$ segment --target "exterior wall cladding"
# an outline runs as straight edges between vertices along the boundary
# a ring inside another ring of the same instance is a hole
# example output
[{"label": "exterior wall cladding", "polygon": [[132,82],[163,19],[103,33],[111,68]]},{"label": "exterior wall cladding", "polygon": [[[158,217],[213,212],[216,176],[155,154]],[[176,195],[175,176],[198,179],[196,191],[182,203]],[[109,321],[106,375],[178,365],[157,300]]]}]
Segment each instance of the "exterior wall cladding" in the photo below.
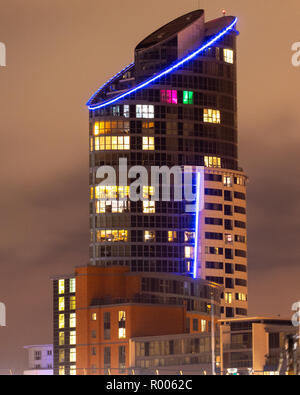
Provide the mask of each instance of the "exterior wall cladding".
[{"label": "exterior wall cladding", "polygon": [[[184,201],[164,201],[148,202],[118,201],[118,197],[125,197],[128,191],[123,187],[101,190],[98,185],[101,180],[96,177],[97,167],[105,165],[113,166],[118,173],[119,158],[127,158],[128,168],[138,165],[146,167],[150,171],[151,166],[204,166],[204,208],[200,213],[197,268],[197,277],[217,283],[224,287],[221,312],[223,317],[247,316],[246,176],[238,165],[237,140],[236,31],[234,27],[212,45],[184,64],[132,93],[111,104],[106,103],[156,75],[190,54],[234,22],[234,17],[226,16],[205,23],[203,10],[197,10],[174,20],[149,36],[135,48],[135,61],[98,90],[88,103],[90,124],[89,140],[90,150],[90,265],[106,267],[120,265],[129,267],[131,272],[152,272],[191,275],[195,242],[195,214],[186,212]],[[99,196],[104,194],[108,201],[100,201]],[[144,192],[150,197],[151,188]]]}]

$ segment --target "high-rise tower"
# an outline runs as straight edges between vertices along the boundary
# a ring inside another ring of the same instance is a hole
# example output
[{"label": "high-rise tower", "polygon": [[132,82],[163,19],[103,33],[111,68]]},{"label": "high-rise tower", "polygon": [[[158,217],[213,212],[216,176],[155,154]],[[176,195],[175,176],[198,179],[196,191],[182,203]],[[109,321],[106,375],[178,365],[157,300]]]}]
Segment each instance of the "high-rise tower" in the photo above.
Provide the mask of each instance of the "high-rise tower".
[{"label": "high-rise tower", "polygon": [[[223,318],[247,315],[246,193],[245,189],[246,177],[238,164],[237,141],[236,57],[236,18],[228,15],[205,23],[204,10],[197,10],[178,18],[151,34],[136,46],[133,63],[126,67],[101,87],[88,102],[90,121],[90,228],[91,232],[90,253],[90,264],[97,266],[128,266],[132,272],[172,273],[202,278],[220,284],[224,288],[222,306]],[[150,173],[153,166],[171,168],[178,165],[184,173],[188,171],[195,173],[193,184],[197,194],[196,202],[203,200],[203,207],[197,206],[196,212],[189,212],[186,200],[177,201],[171,192],[170,201],[163,201],[161,192],[157,201],[152,200],[156,192],[150,178],[140,192],[144,200],[135,201],[131,200],[129,184],[134,180],[127,178],[126,183],[118,182],[120,159],[127,160],[128,169],[134,166],[142,166]],[[103,184],[96,171],[103,166],[110,166],[116,170],[116,182]]]}]

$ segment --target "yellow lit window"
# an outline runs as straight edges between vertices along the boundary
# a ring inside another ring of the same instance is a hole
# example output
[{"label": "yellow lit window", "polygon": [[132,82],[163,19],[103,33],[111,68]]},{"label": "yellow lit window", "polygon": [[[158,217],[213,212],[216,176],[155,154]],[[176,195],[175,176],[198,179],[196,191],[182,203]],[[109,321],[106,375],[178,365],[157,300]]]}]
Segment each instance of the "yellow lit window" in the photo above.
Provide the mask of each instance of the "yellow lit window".
[{"label": "yellow lit window", "polygon": [[119,328],[118,338],[121,339],[127,338],[126,337],[126,329],[124,328]]},{"label": "yellow lit window", "polygon": [[171,242],[172,242],[177,239],[177,232],[175,231],[168,231],[168,241]]},{"label": "yellow lit window", "polygon": [[185,258],[193,258],[194,254],[194,247],[189,246],[185,246]]},{"label": "yellow lit window", "polygon": [[98,230],[96,233],[96,241],[99,242],[118,242],[122,241],[127,242],[128,240],[128,231],[126,230]]},{"label": "yellow lit window", "polygon": [[146,242],[155,241],[155,232],[153,231],[144,231],[144,241]]},{"label": "yellow lit window", "polygon": [[225,291],[224,297],[225,303],[230,304],[232,303],[232,293],[226,292]]},{"label": "yellow lit window", "polygon": [[59,311],[64,311],[65,309],[65,298],[63,297],[59,297],[59,301],[58,305],[59,307]]},{"label": "yellow lit window", "polygon": [[206,330],[206,320],[201,320],[201,332],[205,332]]},{"label": "yellow lit window", "polygon": [[130,137],[128,136],[109,136],[105,137],[95,137],[95,151],[104,150],[129,150],[130,148]]},{"label": "yellow lit window", "polygon": [[70,345],[75,345],[76,343],[76,331],[71,331],[70,334]]},{"label": "yellow lit window", "polygon": [[243,293],[238,293],[237,296],[237,300],[242,301],[247,301],[247,295]]},{"label": "yellow lit window", "polygon": [[119,339],[127,338],[126,337],[126,328],[125,330],[126,324],[126,312],[124,311],[119,311],[118,314],[118,327],[119,325],[118,335]]},{"label": "yellow lit window", "polygon": [[65,290],[65,281],[62,279],[63,280],[59,280],[58,283],[58,293],[60,294],[64,294]]},{"label": "yellow lit window", "polygon": [[76,282],[75,278],[71,278],[69,283],[70,293],[75,293],[76,291]]},{"label": "yellow lit window", "polygon": [[92,316],[91,317],[93,321],[96,321],[97,319],[97,314],[96,313],[92,313]]},{"label": "yellow lit window", "polygon": [[69,324],[70,328],[75,328],[76,326],[76,313],[71,313],[70,316]]},{"label": "yellow lit window", "polygon": [[90,199],[93,200],[94,195],[93,191],[94,193],[94,189],[92,186],[90,189]]},{"label": "yellow lit window", "polygon": [[95,199],[100,199],[105,200],[122,198],[123,199],[129,196],[130,187],[128,186],[104,186],[100,185],[102,186],[96,186],[95,189]]},{"label": "yellow lit window", "polygon": [[93,138],[90,138],[90,150],[91,152],[95,149],[94,148]]},{"label": "yellow lit window", "polygon": [[59,332],[59,345],[61,346],[65,344],[65,333],[63,332]]},{"label": "yellow lit window", "polygon": [[59,314],[59,328],[62,329],[64,328],[65,324],[65,318],[64,314]]},{"label": "yellow lit window", "polygon": [[142,124],[142,128],[145,129],[147,129],[150,133],[152,128],[153,130],[154,128],[154,122],[143,121]]},{"label": "yellow lit window", "polygon": [[155,213],[155,202],[153,201],[143,201],[143,213],[152,214],[150,213]]},{"label": "yellow lit window", "polygon": [[234,54],[233,50],[229,49],[223,49],[224,60],[225,62],[233,64],[234,62]]},{"label": "yellow lit window", "polygon": [[76,348],[70,348],[70,355],[69,353],[70,362],[76,362]]},{"label": "yellow lit window", "polygon": [[203,117],[203,121],[207,123],[212,123],[219,124],[221,121],[220,116],[220,112],[219,110],[209,109],[204,109]]},{"label": "yellow lit window", "polygon": [[65,375],[65,370],[64,366],[59,366],[59,375]]},{"label": "yellow lit window", "polygon": [[59,352],[59,362],[62,363],[65,361],[65,351],[62,349],[60,349]]},{"label": "yellow lit window", "polygon": [[70,296],[70,310],[75,310],[76,308],[76,297],[74,296]]},{"label": "yellow lit window", "polygon": [[151,197],[149,196],[154,196],[154,194],[155,190],[153,186],[143,186],[143,197],[144,199],[148,199]]},{"label": "yellow lit window", "polygon": [[153,150],[155,149],[154,138],[155,137],[143,137],[143,150]]},{"label": "yellow lit window", "polygon": [[205,167],[208,167],[221,168],[221,158],[218,157],[206,156],[205,155],[204,160]]},{"label": "yellow lit window", "polygon": [[227,187],[231,187],[232,185],[232,181],[230,176],[223,176],[223,185]]},{"label": "yellow lit window", "polygon": [[72,365],[70,367],[70,375],[76,375],[76,366]]},{"label": "yellow lit window", "polygon": [[106,200],[108,201],[97,201],[96,204],[96,213],[99,214],[107,212],[116,213],[120,213],[128,211],[129,203],[126,201],[112,201]]}]

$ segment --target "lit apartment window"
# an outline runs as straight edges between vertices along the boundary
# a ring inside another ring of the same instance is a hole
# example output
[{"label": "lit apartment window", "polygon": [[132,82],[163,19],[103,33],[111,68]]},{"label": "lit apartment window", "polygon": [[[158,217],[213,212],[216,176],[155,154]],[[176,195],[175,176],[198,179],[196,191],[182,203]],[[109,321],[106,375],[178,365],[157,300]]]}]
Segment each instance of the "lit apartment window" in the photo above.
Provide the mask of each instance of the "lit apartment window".
[{"label": "lit apartment window", "polygon": [[185,246],[185,258],[193,258],[194,254],[194,247],[189,246]]},{"label": "lit apartment window", "polygon": [[233,50],[229,49],[223,49],[223,53],[224,59],[225,62],[233,64],[234,62],[234,54]]},{"label": "lit apartment window", "polygon": [[70,355],[69,353],[70,362],[76,362],[76,348],[70,348]]},{"label": "lit apartment window", "polygon": [[104,137],[95,137],[95,151],[104,150],[129,150],[130,148],[130,137],[128,136],[108,136]]},{"label": "lit apartment window", "polygon": [[64,314],[59,314],[59,328],[62,329],[64,328],[65,324],[65,318]]},{"label": "lit apartment window", "polygon": [[128,231],[126,230],[100,230],[96,231],[96,241],[99,242],[118,242],[122,241],[127,242],[128,240]]},{"label": "lit apartment window", "polygon": [[90,138],[90,152],[93,152],[94,148],[94,142],[93,138]]},{"label": "lit apartment window", "polygon": [[115,213],[122,213],[128,211],[128,209],[129,205],[127,201],[112,201],[108,200],[106,201],[97,201],[96,204],[96,213],[99,214],[108,212]]},{"label": "lit apartment window", "polygon": [[145,131],[150,132],[154,132],[154,126],[155,126],[154,122],[147,121],[143,121],[142,124],[142,129],[145,129]]},{"label": "lit apartment window", "polygon": [[100,129],[99,122],[95,122],[94,127],[94,136],[98,136],[100,133]]},{"label": "lit apartment window", "polygon": [[152,105],[136,105],[136,118],[154,118],[154,106]]},{"label": "lit apartment window", "polygon": [[193,104],[194,102],[193,98],[194,92],[190,91],[183,91],[183,104]]},{"label": "lit apartment window", "polygon": [[123,113],[124,117],[129,118],[130,116],[130,110],[129,105],[124,105],[123,109]]},{"label": "lit apartment window", "polygon": [[97,314],[96,313],[92,313],[91,319],[94,321],[98,320],[97,319]]},{"label": "lit apartment window", "polygon": [[243,301],[247,301],[247,295],[243,293],[237,293],[236,296],[236,300]]},{"label": "lit apartment window", "polygon": [[65,344],[65,336],[64,332],[59,332],[59,345],[61,346]]},{"label": "lit apartment window", "polygon": [[126,312],[124,311],[119,311],[118,314],[118,337],[119,339],[123,339],[126,338]]},{"label": "lit apartment window", "polygon": [[224,296],[225,303],[230,304],[232,303],[232,293],[226,292],[225,291]]},{"label": "lit apartment window", "polygon": [[63,297],[59,297],[59,304],[58,302],[59,311],[64,311],[65,309],[65,298]]},{"label": "lit apartment window", "polygon": [[94,196],[94,189],[92,186],[90,189],[90,199],[93,200]]},{"label": "lit apartment window", "polygon": [[225,234],[225,243],[228,244],[232,244],[233,242],[233,235],[231,234]]},{"label": "lit apartment window", "polygon": [[218,124],[221,122],[220,117],[220,112],[219,110],[209,109],[204,109],[203,117],[203,121],[207,123],[213,123]]},{"label": "lit apartment window", "polygon": [[75,278],[71,278],[69,283],[70,293],[75,293],[76,291],[76,282]]},{"label": "lit apartment window", "polygon": [[178,103],[178,99],[177,92],[176,90],[161,90],[160,92],[161,102],[166,103],[172,104],[176,104]]},{"label": "lit apartment window", "polygon": [[143,201],[143,213],[152,214],[150,213],[155,213],[155,202],[153,201]]},{"label": "lit apartment window", "polygon": [[59,366],[59,375],[65,375],[65,370],[64,366]]},{"label": "lit apartment window", "polygon": [[71,365],[70,368],[70,375],[76,375],[76,366],[75,365]]},{"label": "lit apartment window", "polygon": [[207,324],[206,320],[201,320],[201,332],[206,332],[206,324]]},{"label": "lit apartment window", "polygon": [[70,310],[75,310],[76,308],[76,297],[74,296],[70,296]]},{"label": "lit apartment window", "polygon": [[177,232],[175,231],[168,231],[168,242],[174,242],[177,238]]},{"label": "lit apartment window", "polygon": [[221,158],[217,157],[208,156],[204,156],[204,161],[205,167],[216,168],[221,168]]},{"label": "lit apartment window", "polygon": [[64,349],[60,349],[59,352],[59,363],[63,363],[65,360],[65,351]]},{"label": "lit apartment window", "polygon": [[232,185],[232,180],[230,176],[224,176],[223,179],[223,185],[226,187],[231,187]]},{"label": "lit apartment window", "polygon": [[71,313],[70,316],[69,324],[70,328],[75,328],[76,326],[76,313]]},{"label": "lit apartment window", "polygon": [[98,186],[96,187],[95,188],[95,199],[109,200],[110,199],[124,198],[129,196],[130,187],[128,186]]},{"label": "lit apartment window", "polygon": [[71,331],[70,334],[70,345],[75,345],[76,343],[76,331]]},{"label": "lit apartment window", "polygon": [[155,149],[154,138],[155,137],[143,137],[143,150],[153,150]]},{"label": "lit apartment window", "polygon": [[58,293],[60,294],[64,294],[65,290],[65,281],[62,279],[58,281]]},{"label": "lit apartment window", "polygon": [[146,242],[150,242],[155,241],[155,232],[153,231],[144,231],[144,241]]}]

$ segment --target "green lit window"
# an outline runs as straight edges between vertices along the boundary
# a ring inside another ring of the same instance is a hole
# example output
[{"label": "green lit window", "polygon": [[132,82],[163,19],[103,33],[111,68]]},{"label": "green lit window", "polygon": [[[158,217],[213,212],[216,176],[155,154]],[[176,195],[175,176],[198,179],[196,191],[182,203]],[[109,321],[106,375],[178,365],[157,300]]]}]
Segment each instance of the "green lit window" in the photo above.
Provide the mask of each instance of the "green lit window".
[{"label": "green lit window", "polygon": [[183,91],[183,104],[194,104],[194,100],[193,98],[194,92],[192,91]]}]

